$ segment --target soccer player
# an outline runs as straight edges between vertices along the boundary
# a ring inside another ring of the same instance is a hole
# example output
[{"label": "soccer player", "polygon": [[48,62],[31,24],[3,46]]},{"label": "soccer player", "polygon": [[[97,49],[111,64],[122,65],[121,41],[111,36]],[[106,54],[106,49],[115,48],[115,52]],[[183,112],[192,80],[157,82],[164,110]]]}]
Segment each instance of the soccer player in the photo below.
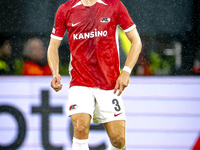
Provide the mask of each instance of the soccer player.
[{"label": "soccer player", "polygon": [[[56,91],[62,90],[61,77],[59,74],[59,62],[58,49],[62,40],[66,30],[68,31],[68,37],[71,55],[71,59],[69,68],[70,72],[70,84],[68,102],[67,108],[68,114],[71,117],[74,129],[74,134],[72,146],[72,150],[89,150],[88,145],[89,128],[91,120],[92,119],[94,123],[103,123],[110,139],[109,150],[126,150],[125,133],[125,113],[121,94],[126,87],[128,86],[130,74],[137,60],[141,50],[141,41],[135,25],[125,7],[119,0],[70,0],[60,6],[57,11],[55,18],[55,24],[52,31],[48,52],[48,60],[53,76],[51,83],[52,88]],[[117,31],[119,25],[126,34],[131,43],[131,47],[126,60],[125,65],[121,73],[120,74],[119,67],[118,35]]]}]

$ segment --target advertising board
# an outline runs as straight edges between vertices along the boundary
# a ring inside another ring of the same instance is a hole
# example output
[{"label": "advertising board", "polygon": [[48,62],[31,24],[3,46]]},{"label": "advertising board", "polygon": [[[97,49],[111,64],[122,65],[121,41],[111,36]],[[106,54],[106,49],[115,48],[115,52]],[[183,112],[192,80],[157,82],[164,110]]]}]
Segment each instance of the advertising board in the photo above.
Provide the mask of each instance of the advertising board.
[{"label": "advertising board", "polygon": [[[125,90],[122,96],[124,100],[126,115],[126,140],[127,150],[190,150],[199,144],[200,140],[198,141],[200,134],[200,77],[131,77],[129,86]],[[68,92],[69,78],[66,76],[62,77],[63,89],[59,92],[53,91],[50,86],[51,77],[30,77],[2,76],[0,79],[0,149],[5,150],[71,150],[71,140],[73,136],[73,130],[71,121],[66,112],[66,105],[68,98]],[[106,149],[109,144],[109,139],[103,125],[91,124],[90,130],[89,141],[90,150],[94,150]]]}]

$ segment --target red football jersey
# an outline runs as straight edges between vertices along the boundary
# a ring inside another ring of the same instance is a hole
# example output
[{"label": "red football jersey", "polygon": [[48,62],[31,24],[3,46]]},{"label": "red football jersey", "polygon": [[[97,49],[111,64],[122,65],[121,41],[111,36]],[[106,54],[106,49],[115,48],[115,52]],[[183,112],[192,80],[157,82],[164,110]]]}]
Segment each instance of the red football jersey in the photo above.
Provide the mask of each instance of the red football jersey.
[{"label": "red football jersey", "polygon": [[66,30],[68,31],[68,38],[71,55],[70,68],[71,81],[70,82],[70,87],[76,85],[81,86],[94,87],[98,87],[105,90],[109,90],[114,89],[117,79],[120,73],[119,68],[119,62],[118,29],[118,24],[126,33],[136,27],[125,7],[120,0],[98,0],[94,5],[90,6],[84,6],[80,0],[70,0],[60,6],[57,11],[55,18],[55,25],[52,31],[51,37],[55,39],[62,40]]}]

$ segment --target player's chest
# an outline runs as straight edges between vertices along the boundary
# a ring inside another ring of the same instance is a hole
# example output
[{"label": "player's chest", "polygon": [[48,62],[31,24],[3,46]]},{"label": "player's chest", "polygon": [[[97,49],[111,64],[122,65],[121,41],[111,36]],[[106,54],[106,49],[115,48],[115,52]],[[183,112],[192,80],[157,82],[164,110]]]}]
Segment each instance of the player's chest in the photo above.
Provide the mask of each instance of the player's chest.
[{"label": "player's chest", "polygon": [[88,9],[84,8],[79,10],[73,11],[72,11],[67,15],[66,24],[68,30],[72,30],[73,31],[78,30],[82,30],[89,31],[95,28],[99,28],[103,29],[108,27],[106,26],[113,26],[114,23],[115,25],[115,18],[114,11],[106,9],[107,8],[98,8]]}]

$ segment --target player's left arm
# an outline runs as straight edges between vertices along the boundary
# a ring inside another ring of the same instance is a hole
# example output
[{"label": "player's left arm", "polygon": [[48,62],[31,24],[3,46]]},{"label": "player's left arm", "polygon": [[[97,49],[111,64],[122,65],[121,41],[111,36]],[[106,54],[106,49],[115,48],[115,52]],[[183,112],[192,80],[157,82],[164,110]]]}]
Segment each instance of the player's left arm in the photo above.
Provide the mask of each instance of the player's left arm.
[{"label": "player's left arm", "polygon": [[[138,59],[139,55],[141,51],[142,45],[140,37],[136,28],[135,28],[128,32],[126,32],[127,39],[128,37],[129,41],[130,39],[131,45],[125,64],[125,67],[131,68],[129,69],[132,70],[136,63]],[[114,93],[116,93],[118,89],[119,90],[118,95],[119,96],[127,86],[128,86],[129,82],[130,73],[124,69],[123,69],[116,82],[115,89],[114,88]]]}]

